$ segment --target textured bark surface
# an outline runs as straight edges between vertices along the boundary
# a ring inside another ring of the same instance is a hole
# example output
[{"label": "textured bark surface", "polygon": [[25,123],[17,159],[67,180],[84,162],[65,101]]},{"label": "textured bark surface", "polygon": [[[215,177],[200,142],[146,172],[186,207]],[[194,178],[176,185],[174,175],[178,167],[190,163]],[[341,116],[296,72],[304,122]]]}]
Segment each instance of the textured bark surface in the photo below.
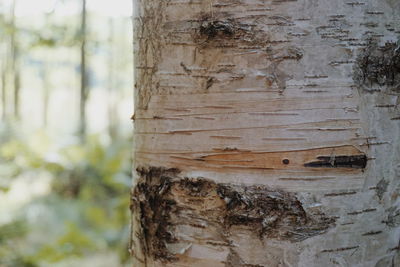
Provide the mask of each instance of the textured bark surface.
[{"label": "textured bark surface", "polygon": [[365,0],[361,1],[327,0],[136,0],[135,9],[135,102],[135,179],[132,194],[132,238],[131,251],[135,266],[381,266],[400,266],[400,41],[400,0]]}]

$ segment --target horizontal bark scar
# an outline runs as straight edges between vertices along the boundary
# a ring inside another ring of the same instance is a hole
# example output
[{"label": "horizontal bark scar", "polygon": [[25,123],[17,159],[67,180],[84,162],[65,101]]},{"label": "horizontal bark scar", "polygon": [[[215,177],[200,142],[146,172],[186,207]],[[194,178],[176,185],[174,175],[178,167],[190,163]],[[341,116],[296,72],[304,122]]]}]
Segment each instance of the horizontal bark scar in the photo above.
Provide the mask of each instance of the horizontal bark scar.
[{"label": "horizontal bark scar", "polygon": [[[219,183],[203,178],[185,178],[179,177],[179,170],[154,167],[140,167],[136,169],[141,178],[132,193],[132,202],[133,212],[140,213],[140,220],[141,232],[136,234],[141,243],[142,248],[148,256],[156,260],[167,261],[173,261],[178,259],[179,254],[183,254],[187,250],[177,249],[180,243],[185,243],[188,248],[187,239],[183,240],[181,230],[182,225],[196,229],[200,229],[205,234],[204,239],[212,237],[209,241],[231,246],[230,237],[237,232],[247,231],[251,234],[257,233],[260,239],[266,238],[298,242],[324,233],[335,224],[335,219],[320,212],[311,212],[304,208],[294,193],[271,189],[264,186],[253,186],[226,184]],[[191,232],[185,234],[190,236]]]},{"label": "horizontal bark scar", "polygon": [[300,170],[306,168],[342,168],[363,169],[366,167],[368,159],[366,155],[355,147],[351,145],[345,145],[343,146],[307,149],[303,150],[283,151],[270,152],[234,151],[220,151],[222,152],[202,156],[195,159],[200,160],[212,166],[216,166],[216,165],[234,168],[240,167],[244,168],[273,169],[285,169]]}]

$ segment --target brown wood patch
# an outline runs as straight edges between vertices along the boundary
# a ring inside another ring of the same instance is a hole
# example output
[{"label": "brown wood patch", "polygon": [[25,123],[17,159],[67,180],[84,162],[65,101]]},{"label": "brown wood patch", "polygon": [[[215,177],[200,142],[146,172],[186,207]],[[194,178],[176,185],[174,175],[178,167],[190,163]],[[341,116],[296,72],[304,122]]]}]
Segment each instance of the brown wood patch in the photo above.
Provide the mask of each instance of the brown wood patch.
[{"label": "brown wood patch", "polygon": [[205,162],[210,165],[230,167],[235,168],[239,167],[253,169],[284,169],[325,168],[341,168],[362,169],[366,167],[367,157],[365,154],[354,146],[348,145],[343,146],[320,148],[290,151],[266,152],[232,151],[225,153],[219,153],[200,157],[195,160],[197,160]]}]

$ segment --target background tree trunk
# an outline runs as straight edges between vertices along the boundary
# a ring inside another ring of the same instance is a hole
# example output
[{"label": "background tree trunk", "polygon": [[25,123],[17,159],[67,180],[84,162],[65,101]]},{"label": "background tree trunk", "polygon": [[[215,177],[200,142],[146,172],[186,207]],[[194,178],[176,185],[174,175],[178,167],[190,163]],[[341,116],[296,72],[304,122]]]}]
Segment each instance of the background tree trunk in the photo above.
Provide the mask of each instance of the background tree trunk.
[{"label": "background tree trunk", "polygon": [[132,192],[132,239],[131,250],[136,266],[392,266],[399,266],[400,214],[400,133],[399,129],[400,51],[398,40],[400,29],[400,2],[396,0],[343,1],[339,0],[258,1],[212,0],[207,1],[179,0],[137,0],[134,19],[136,32],[135,41],[136,78],[135,129],[135,183]]},{"label": "background tree trunk", "polygon": [[83,141],[84,137],[85,139],[87,127],[86,122],[86,104],[88,96],[87,76],[86,57],[86,40],[87,28],[86,21],[87,19],[86,0],[82,0],[81,23],[81,39],[80,54],[81,58],[80,69],[80,79],[81,77],[80,86],[80,99],[79,97],[80,102],[79,115],[80,119],[79,126],[79,135]]},{"label": "background tree trunk", "polygon": [[19,108],[20,102],[20,73],[19,68],[20,70],[19,63],[19,46],[17,38],[17,33],[16,16],[15,12],[17,1],[13,0],[11,6],[11,11],[10,26],[11,30],[10,37],[10,53],[11,51],[10,60],[10,70],[12,74],[13,94],[13,115],[16,120],[20,120],[20,106]]},{"label": "background tree trunk", "polygon": [[1,90],[2,94],[1,99],[2,107],[1,105],[2,115],[2,120],[5,122],[7,119],[7,53],[4,51],[7,51],[7,47],[3,45],[2,50],[2,57],[3,59],[1,65]]},{"label": "background tree trunk", "polygon": [[118,117],[117,110],[118,110],[117,106],[118,104],[116,100],[116,90],[115,90],[117,83],[116,79],[115,70],[117,65],[115,62],[115,51],[114,47],[115,39],[115,34],[114,30],[115,26],[114,18],[109,18],[109,31],[108,46],[109,50],[108,61],[108,75],[107,80],[108,90],[107,88],[108,94],[108,113],[107,111],[108,117],[108,132],[109,136],[113,139],[118,136]]},{"label": "background tree trunk", "polygon": [[1,67],[2,103],[2,119],[7,121],[10,116],[17,120],[20,118],[20,112],[19,107],[20,103],[20,92],[19,47],[17,32],[16,14],[15,13],[17,1],[15,0],[9,3],[9,16],[4,15],[2,19],[4,20],[4,30],[7,35],[7,42],[4,44],[3,49],[4,56]]},{"label": "background tree trunk", "polygon": [[49,108],[50,97],[51,91],[51,83],[50,78],[48,74],[50,70],[48,66],[49,62],[47,59],[46,61],[43,65],[40,71],[40,75],[42,80],[43,96],[43,101],[42,124],[44,129],[48,126]]}]

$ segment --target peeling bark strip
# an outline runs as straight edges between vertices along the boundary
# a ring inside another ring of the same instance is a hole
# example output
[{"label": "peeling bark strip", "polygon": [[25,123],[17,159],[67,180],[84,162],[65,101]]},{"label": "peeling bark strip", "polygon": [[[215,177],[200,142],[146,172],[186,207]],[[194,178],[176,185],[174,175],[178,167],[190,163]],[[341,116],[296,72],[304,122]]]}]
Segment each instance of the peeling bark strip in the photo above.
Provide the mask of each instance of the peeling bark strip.
[{"label": "peeling bark strip", "polygon": [[[293,193],[270,189],[264,186],[252,186],[221,184],[202,178],[178,178],[179,170],[153,167],[146,168],[140,167],[136,170],[141,177],[132,195],[134,206],[142,216],[140,222],[142,231],[139,235],[145,252],[149,257],[163,261],[175,261],[179,255],[183,255],[191,245],[204,243],[228,246],[232,246],[231,235],[238,231],[244,231],[249,233],[257,233],[260,239],[269,238],[297,242],[326,232],[329,228],[334,226],[335,219],[326,216],[322,213],[308,212]],[[200,230],[207,234],[200,239],[182,239],[182,233],[180,229],[184,226]]]}]

